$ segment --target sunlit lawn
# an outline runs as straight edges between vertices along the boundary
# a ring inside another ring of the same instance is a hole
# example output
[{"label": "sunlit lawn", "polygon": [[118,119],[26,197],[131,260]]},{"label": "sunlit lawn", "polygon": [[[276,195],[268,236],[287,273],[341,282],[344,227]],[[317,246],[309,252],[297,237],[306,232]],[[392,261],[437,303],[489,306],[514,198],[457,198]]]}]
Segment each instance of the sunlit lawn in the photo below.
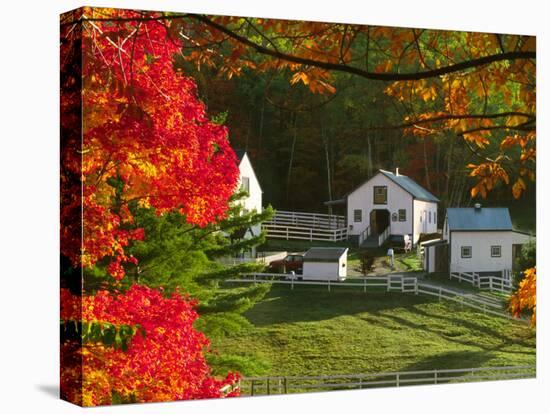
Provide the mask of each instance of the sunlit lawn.
[{"label": "sunlit lawn", "polygon": [[243,375],[315,375],[415,370],[535,364],[535,333],[528,326],[499,317],[491,317],[448,302],[442,302],[421,296],[379,292],[365,293],[360,289],[338,287],[329,292],[323,287],[296,286],[293,291],[287,286],[273,286],[268,296],[245,314],[252,326],[228,337],[214,339],[214,346],[220,353],[252,357],[256,364],[240,368]]}]

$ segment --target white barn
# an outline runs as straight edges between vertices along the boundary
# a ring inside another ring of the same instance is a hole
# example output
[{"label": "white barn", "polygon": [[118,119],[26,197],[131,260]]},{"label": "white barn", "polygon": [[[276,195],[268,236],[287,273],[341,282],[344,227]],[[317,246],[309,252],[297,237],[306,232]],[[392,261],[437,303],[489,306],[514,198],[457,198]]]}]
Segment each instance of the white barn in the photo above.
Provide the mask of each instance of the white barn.
[{"label": "white barn", "polygon": [[[245,212],[255,211],[259,213],[262,212],[262,196],[263,192],[248,155],[245,151],[239,150],[235,150],[238,159],[239,177],[238,188],[247,192],[249,194],[245,198],[239,201],[242,205]],[[245,234],[245,238],[249,238],[257,236],[261,233],[261,224],[257,224],[247,229]],[[255,250],[251,253],[255,254]]]},{"label": "white barn", "polygon": [[484,275],[506,276],[513,269],[514,261],[521,250],[521,246],[529,241],[530,235],[513,229],[511,218],[508,208],[482,208],[480,204],[476,204],[474,208],[448,208],[443,229],[443,240],[449,244],[448,252],[449,272],[474,272]]},{"label": "white barn", "polygon": [[339,201],[347,203],[347,222],[349,239],[367,247],[373,247],[380,246],[391,235],[408,235],[415,245],[421,233],[437,233],[437,219],[439,199],[410,178],[400,174],[397,168],[395,173],[382,170],[346,195],[345,199]]},{"label": "white barn", "polygon": [[347,258],[348,248],[318,247],[313,247],[306,252],[303,257],[303,265],[302,278],[305,280],[321,280],[342,281],[346,279],[347,275]]}]

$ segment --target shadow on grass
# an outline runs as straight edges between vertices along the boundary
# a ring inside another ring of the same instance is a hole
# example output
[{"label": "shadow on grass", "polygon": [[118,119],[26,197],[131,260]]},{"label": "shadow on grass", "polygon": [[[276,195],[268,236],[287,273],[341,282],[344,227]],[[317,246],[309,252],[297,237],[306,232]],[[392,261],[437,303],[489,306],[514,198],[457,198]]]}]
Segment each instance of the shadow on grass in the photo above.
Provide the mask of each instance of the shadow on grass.
[{"label": "shadow on grass", "polygon": [[[448,317],[442,316],[436,313],[429,313],[419,309],[414,309],[415,314],[423,316],[432,323],[428,324],[409,320],[395,315],[378,312],[373,313],[374,318],[369,318],[369,322],[384,327],[390,325],[390,322],[416,330],[421,330],[441,337],[448,341],[459,345],[473,347],[483,350],[481,353],[490,354],[492,352],[503,352],[511,354],[515,354],[532,355],[535,351],[533,346],[533,352],[519,351],[506,348],[510,346],[518,345],[524,347],[529,347],[533,345],[522,338],[512,338],[503,334],[496,330],[460,317]],[[475,333],[480,333],[482,337],[487,337],[494,338],[495,343],[489,344],[485,344],[476,340]],[[439,320],[443,322],[442,325],[434,324],[433,320]]]},{"label": "shadow on grass", "polygon": [[271,290],[262,301],[244,314],[253,325],[260,327],[283,323],[289,323],[327,320],[336,317],[346,315],[352,315],[365,312],[372,313],[397,308],[414,310],[415,305],[433,302],[431,298],[426,297],[373,291],[364,292],[359,288],[333,287],[330,293],[325,287],[295,286],[294,291],[288,287],[273,286]]},{"label": "shadow on grass", "polygon": [[419,371],[439,369],[455,369],[476,368],[486,366],[488,361],[494,359],[493,355],[484,351],[474,351],[468,350],[466,351],[452,351],[430,356],[407,366],[403,371]]}]

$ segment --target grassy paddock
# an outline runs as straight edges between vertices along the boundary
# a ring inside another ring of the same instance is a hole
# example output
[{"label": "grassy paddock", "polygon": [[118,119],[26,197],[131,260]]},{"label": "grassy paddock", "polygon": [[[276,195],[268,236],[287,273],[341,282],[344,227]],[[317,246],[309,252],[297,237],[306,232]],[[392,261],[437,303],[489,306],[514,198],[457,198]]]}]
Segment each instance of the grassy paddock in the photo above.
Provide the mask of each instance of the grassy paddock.
[{"label": "grassy paddock", "polygon": [[442,302],[421,296],[376,292],[363,293],[360,289],[340,287],[329,293],[324,287],[297,286],[292,292],[287,286],[273,286],[269,294],[245,315],[252,325],[229,337],[213,339],[213,347],[221,353],[253,357],[263,369],[250,372],[242,371],[243,375],[317,375],[457,368],[528,364],[535,364],[535,333],[529,327],[503,318],[487,316],[452,303]]}]

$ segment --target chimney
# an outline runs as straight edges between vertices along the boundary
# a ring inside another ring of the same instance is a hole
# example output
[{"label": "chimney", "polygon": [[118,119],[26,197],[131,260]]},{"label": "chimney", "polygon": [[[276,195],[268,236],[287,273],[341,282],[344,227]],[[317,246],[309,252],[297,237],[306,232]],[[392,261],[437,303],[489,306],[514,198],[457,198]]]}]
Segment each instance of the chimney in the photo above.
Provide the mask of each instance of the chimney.
[{"label": "chimney", "polygon": [[480,203],[475,203],[474,205],[475,211],[481,211],[481,207],[482,207]]},{"label": "chimney", "polygon": [[398,176],[399,176],[399,169],[397,166],[395,170],[395,175]]}]

